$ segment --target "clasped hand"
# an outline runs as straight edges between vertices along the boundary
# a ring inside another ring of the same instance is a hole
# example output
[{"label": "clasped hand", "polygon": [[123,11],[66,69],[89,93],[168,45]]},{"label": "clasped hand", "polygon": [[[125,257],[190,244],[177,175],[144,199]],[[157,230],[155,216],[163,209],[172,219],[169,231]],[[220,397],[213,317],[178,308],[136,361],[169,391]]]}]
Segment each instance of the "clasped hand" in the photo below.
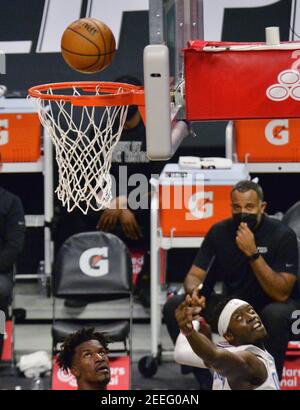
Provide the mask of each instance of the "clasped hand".
[{"label": "clasped hand", "polygon": [[185,299],[178,307],[175,312],[175,316],[180,329],[183,334],[187,335],[193,330],[193,326],[192,321],[196,320],[201,321],[201,313],[205,306],[205,297],[200,295],[198,287],[197,287],[192,291],[191,295],[188,294]]},{"label": "clasped hand", "polygon": [[256,251],[257,250],[254,236],[252,232],[248,227],[247,223],[242,222],[239,226],[236,235],[236,244],[241,251],[247,256],[249,256],[253,255]]}]

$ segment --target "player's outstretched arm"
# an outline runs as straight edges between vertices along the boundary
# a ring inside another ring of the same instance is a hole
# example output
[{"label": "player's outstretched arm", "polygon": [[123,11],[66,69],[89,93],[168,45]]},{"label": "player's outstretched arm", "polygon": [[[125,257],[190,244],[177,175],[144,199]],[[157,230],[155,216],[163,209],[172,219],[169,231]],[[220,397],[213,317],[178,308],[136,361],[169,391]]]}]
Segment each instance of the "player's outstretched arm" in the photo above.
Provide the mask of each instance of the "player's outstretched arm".
[{"label": "player's outstretched arm", "polygon": [[224,349],[219,349],[204,335],[196,331],[193,327],[192,321],[200,318],[201,309],[191,306],[191,298],[188,294],[185,300],[176,310],[176,317],[180,330],[186,337],[194,353],[201,358],[207,367],[211,368],[223,376],[227,378],[229,382],[241,381],[248,382],[254,385],[262,384],[267,379],[267,371],[264,364],[253,354],[249,352],[233,353]]},{"label": "player's outstretched arm", "polygon": [[[207,368],[203,361],[199,356],[195,354],[190,345],[186,337],[180,332],[178,336],[175,344],[174,353],[174,358],[177,363],[184,365],[203,368]],[[212,335],[210,327],[203,318],[200,323],[199,321],[193,321],[193,325],[196,331],[198,331],[206,336],[210,340],[212,340]]]},{"label": "player's outstretched arm", "polygon": [[263,362],[250,352],[244,352],[234,353],[224,349],[219,349],[203,335],[194,331],[187,336],[188,341],[194,353],[203,359],[207,367],[211,368],[219,374],[227,378],[230,385],[232,386],[237,385],[242,386],[246,383],[255,386],[261,385],[267,378],[267,370]]}]

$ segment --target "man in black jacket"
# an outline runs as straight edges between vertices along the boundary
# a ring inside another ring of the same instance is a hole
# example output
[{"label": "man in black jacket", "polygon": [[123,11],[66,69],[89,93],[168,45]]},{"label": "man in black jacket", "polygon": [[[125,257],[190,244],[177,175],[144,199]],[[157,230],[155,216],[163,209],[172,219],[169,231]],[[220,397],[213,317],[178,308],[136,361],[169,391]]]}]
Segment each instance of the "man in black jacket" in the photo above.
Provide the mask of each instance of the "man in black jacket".
[{"label": "man in black jacket", "polygon": [[[13,285],[13,266],[23,247],[25,235],[25,221],[23,207],[19,197],[0,187],[0,310],[4,311],[7,315],[7,310],[11,297]],[[0,335],[0,359],[1,355],[3,342],[3,335]],[[0,156],[0,170],[2,165]]]}]

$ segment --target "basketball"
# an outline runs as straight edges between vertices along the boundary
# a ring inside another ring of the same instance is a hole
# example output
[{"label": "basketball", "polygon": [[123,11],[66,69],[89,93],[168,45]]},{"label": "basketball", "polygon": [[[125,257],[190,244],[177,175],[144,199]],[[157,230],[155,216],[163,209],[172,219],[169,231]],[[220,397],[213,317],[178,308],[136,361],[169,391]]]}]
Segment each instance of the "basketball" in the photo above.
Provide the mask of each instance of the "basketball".
[{"label": "basketball", "polygon": [[116,45],[114,35],[108,26],[99,20],[92,18],[82,18],[71,23],[64,31],[61,40],[61,49],[62,55],[65,61],[72,69],[85,73],[95,73],[101,71],[109,65],[114,57],[116,50]]}]

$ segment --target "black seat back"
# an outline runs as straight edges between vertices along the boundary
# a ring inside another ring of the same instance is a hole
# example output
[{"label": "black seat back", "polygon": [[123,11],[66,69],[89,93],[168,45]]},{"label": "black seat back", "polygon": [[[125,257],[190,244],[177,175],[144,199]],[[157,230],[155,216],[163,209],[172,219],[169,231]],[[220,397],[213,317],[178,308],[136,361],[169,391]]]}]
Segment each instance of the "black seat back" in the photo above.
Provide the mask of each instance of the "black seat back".
[{"label": "black seat back", "polygon": [[291,207],[288,210],[285,214],[282,219],[282,222],[289,226],[292,230],[293,229],[297,236],[298,252],[299,256],[298,277],[298,286],[300,290],[300,201],[298,201]]},{"label": "black seat back", "polygon": [[54,296],[63,298],[70,297],[90,297],[102,299],[110,299],[117,297],[127,296],[131,293],[132,281],[132,267],[131,258],[127,248],[119,238],[112,234],[101,232],[87,232],[74,235],[67,239],[59,250],[54,267]]}]

